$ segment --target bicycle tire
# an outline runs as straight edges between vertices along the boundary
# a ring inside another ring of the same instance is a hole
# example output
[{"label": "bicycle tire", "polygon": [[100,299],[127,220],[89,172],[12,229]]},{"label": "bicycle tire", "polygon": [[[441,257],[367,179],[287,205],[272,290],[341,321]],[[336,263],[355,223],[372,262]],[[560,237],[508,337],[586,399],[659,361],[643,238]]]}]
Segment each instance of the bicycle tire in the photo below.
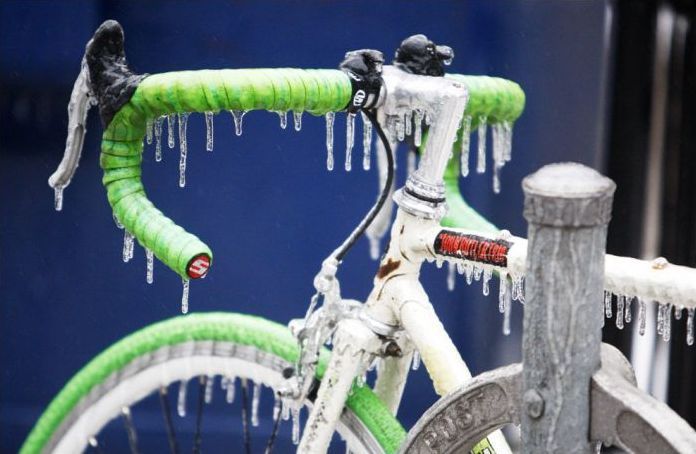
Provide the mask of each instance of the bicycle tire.
[{"label": "bicycle tire", "polygon": [[[161,387],[177,381],[201,375],[227,374],[236,363],[240,370],[231,371],[238,376],[267,382],[281,379],[283,369],[293,365],[299,353],[296,341],[285,326],[256,316],[233,313],[200,313],[172,318],[146,327],[122,339],[97,356],[73,377],[51,402],[39,419],[20,450],[21,454],[47,452],[81,452],[88,445],[90,435],[94,435],[112,419],[118,416],[120,408],[135,403]],[[356,387],[347,401],[337,430],[357,451],[395,453],[406,436],[405,430],[368,386]],[[322,378],[329,356],[328,350],[323,350],[317,370],[317,377]],[[124,394],[122,386],[126,386],[129,391]]]}]

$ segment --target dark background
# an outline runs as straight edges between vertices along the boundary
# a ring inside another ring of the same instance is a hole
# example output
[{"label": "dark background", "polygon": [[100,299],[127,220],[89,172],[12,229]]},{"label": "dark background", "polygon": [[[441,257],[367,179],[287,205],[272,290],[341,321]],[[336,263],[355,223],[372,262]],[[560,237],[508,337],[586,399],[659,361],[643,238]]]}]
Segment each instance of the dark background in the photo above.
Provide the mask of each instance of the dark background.
[{"label": "dark background", "polygon": [[[228,2],[4,1],[0,8],[0,451],[14,452],[47,403],[82,365],[113,342],[138,328],[178,314],[181,289],[179,277],[156,262],[154,286],[145,284],[145,255],[138,246],[131,264],[121,262],[122,233],[115,228],[101,182],[98,154],[101,125],[92,112],[81,165],[65,196],[64,211],[53,211],[53,195],[46,181],[62,157],[67,123],[66,107],[87,39],[104,19],[117,19],[126,31],[126,52],[133,70],[151,73],[187,69],[266,67],[335,68],[347,50],[376,47],[390,57],[402,39],[419,32],[456,50],[451,72],[501,76],[518,82],[527,94],[527,106],[515,129],[512,163],[503,170],[502,194],[492,193],[490,173],[470,176],[460,183],[466,200],[497,225],[525,237],[520,180],[546,163],[573,160],[606,171],[608,159],[606,149],[613,63],[610,28],[615,16],[603,1],[387,1]],[[336,132],[337,168],[332,174],[325,171],[324,120],[305,115],[302,133],[279,129],[276,114],[253,111],[245,117],[243,137],[234,137],[231,117],[224,112],[215,118],[215,152],[206,153],[203,116],[189,118],[189,160],[186,189],[178,188],[178,151],[163,147],[164,162],[155,164],[152,146],[144,151],[144,181],[151,199],[169,216],[201,237],[214,249],[216,261],[208,278],[191,285],[191,311],[223,310],[257,314],[284,323],[303,314],[312,292],[312,279],[326,255],[348,234],[372,203],[377,192],[376,172],[363,172],[356,156],[353,173],[342,172],[344,116],[338,114]],[[512,336],[503,337],[495,297],[483,298],[477,284],[468,289],[461,278],[454,293],[446,291],[445,271],[426,266],[422,279],[442,320],[474,374],[520,359],[521,306],[515,304]],[[344,296],[365,299],[377,265],[369,259],[367,241],[363,238],[348,257],[340,273]],[[399,417],[408,428],[436,398],[423,368],[411,376]],[[215,405],[206,416],[204,448],[219,452],[241,427],[224,405]],[[153,404],[134,411],[143,449],[159,446],[164,428]],[[404,182],[405,154],[399,150],[399,182]],[[125,435],[114,430],[114,446],[124,446]],[[191,432],[191,416],[176,424]]]}]

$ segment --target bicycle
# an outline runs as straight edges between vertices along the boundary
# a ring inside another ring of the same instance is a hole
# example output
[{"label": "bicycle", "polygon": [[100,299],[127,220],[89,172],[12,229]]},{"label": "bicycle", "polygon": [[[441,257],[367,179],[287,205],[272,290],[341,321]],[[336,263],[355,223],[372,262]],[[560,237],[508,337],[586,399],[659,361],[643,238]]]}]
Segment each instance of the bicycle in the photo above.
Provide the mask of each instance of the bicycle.
[{"label": "bicycle", "polygon": [[[131,259],[135,237],[147,250],[149,279],[154,255],[183,278],[182,312],[188,312],[189,281],[205,277],[212,263],[212,252],[204,243],[169,220],[147,200],[139,177],[143,141],[156,141],[155,159],[161,151],[163,121],[168,121],[170,145],[173,140],[174,115],[178,115],[181,153],[180,186],[185,185],[186,123],[190,111],[204,113],[210,126],[214,111],[231,110],[239,135],[245,111],[258,109],[280,112],[281,125],[287,125],[287,110],[327,117],[327,168],[334,168],[333,135],[334,112],[347,110],[347,138],[352,139],[356,114],[376,131],[384,185],[377,202],[345,242],[325,260],[313,283],[317,291],[304,317],[284,326],[242,314],[193,314],[158,323],[129,336],[101,354],[74,377],[49,406],[25,442],[22,452],[73,452],[89,446],[99,450],[98,431],[111,419],[122,415],[132,450],[137,453],[137,437],[129,408],[141,398],[159,390],[171,451],[178,452],[167,396],[168,385],[180,381],[178,412],[185,411],[186,382],[199,376],[198,421],[193,451],[200,450],[200,413],[217,374],[231,399],[237,378],[241,378],[245,450],[250,451],[248,425],[257,425],[260,384],[274,388],[274,428],[265,449],[271,451],[281,419],[293,418],[293,438],[300,452],[325,452],[335,429],[345,438],[350,449],[361,452],[397,452],[407,434],[395,418],[409,366],[424,361],[439,395],[449,395],[471,379],[471,374],[438,319],[417,277],[423,261],[445,263],[472,282],[481,280],[485,294],[495,273],[500,278],[499,305],[508,331],[511,301],[524,299],[526,241],[494,228],[463,201],[458,190],[458,175],[469,173],[469,133],[478,130],[477,171],[486,171],[486,126],[493,127],[494,189],[499,189],[498,172],[511,157],[512,125],[524,108],[524,94],[517,84],[502,79],[444,74],[444,66],[453,56],[452,50],[418,35],[403,41],[393,66],[384,66],[380,52],[365,50],[348,53],[339,70],[226,70],[186,72],[140,76],[129,71],[123,48],[123,31],[117,23],[108,20],[98,29],[88,46],[71,98],[69,132],[64,159],[49,181],[56,192],[56,210],[62,207],[62,193],[77,168],[88,109],[97,99],[104,126],[101,161],[105,186],[118,225],[124,228],[124,261]],[[336,274],[343,256],[366,229],[373,245],[390,224],[390,205],[385,203],[393,185],[393,147],[408,136],[421,151],[421,163],[394,197],[398,207],[389,242],[376,276],[374,289],[365,303],[342,298]],[[607,256],[607,293],[620,295],[617,305],[624,321],[625,295],[687,306],[690,345],[693,341],[693,281],[694,269]],[[508,448],[500,432],[494,432],[474,447],[475,452],[506,452]],[[379,375],[373,391],[364,385],[364,372],[375,362]],[[299,410],[304,404],[313,408],[300,437]],[[366,132],[363,165],[370,166],[370,136]],[[348,170],[353,142],[348,139],[346,166]],[[249,381],[255,382],[249,411]],[[670,285],[681,279],[682,287],[676,290]],[[460,155],[460,166],[449,154]]]}]

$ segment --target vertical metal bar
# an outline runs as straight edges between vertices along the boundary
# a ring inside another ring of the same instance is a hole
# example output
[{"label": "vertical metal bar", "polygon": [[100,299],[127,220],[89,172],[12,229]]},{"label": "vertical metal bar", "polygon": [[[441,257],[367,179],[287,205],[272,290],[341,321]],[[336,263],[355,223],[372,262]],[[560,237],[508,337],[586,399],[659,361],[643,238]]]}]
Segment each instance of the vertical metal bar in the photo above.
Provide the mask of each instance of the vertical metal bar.
[{"label": "vertical metal bar", "polygon": [[565,163],[546,166],[526,178],[522,184],[525,194],[524,216],[529,223],[523,346],[524,381],[523,386],[524,409],[521,416],[523,452],[570,453],[592,453],[589,437],[591,377],[600,366],[601,329],[606,236],[615,186],[611,180],[580,164]]}]

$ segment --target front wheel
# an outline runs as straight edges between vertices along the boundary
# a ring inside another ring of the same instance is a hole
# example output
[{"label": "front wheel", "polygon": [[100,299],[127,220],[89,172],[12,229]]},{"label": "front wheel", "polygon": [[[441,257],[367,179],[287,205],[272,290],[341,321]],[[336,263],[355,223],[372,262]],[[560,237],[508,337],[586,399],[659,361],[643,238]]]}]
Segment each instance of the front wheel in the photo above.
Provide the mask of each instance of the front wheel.
[{"label": "front wheel", "polygon": [[[221,383],[233,393],[236,379],[240,379],[243,401],[244,440],[239,443],[248,451],[248,426],[253,425],[258,403],[256,396],[262,385],[276,390],[283,379],[283,370],[293,365],[298,357],[297,343],[286,327],[258,317],[231,313],[207,313],[181,316],[151,325],[121,340],[96,357],[74,376],[50,404],[31,431],[20,452],[25,453],[51,452],[56,453],[80,453],[90,446],[99,447],[99,433],[113,418],[123,417],[131,450],[137,453],[137,440],[131,407],[149,395],[158,392],[167,423],[169,444],[172,453],[179,451],[168,415],[170,408],[166,391],[172,383],[181,382],[180,392],[185,392],[187,380],[196,379],[203,397],[217,375],[221,377]],[[346,402],[337,430],[354,452],[396,452],[405,437],[404,429],[368,387],[356,387]],[[317,369],[318,378],[322,377],[328,358],[328,351],[324,351]],[[274,409],[274,437],[281,417],[277,402]],[[194,452],[201,447],[200,427],[197,423]],[[249,382],[253,382],[254,398],[248,396]],[[252,400],[250,412],[247,400]],[[200,406],[205,398],[199,397]],[[270,441],[264,448],[274,443]]]}]

